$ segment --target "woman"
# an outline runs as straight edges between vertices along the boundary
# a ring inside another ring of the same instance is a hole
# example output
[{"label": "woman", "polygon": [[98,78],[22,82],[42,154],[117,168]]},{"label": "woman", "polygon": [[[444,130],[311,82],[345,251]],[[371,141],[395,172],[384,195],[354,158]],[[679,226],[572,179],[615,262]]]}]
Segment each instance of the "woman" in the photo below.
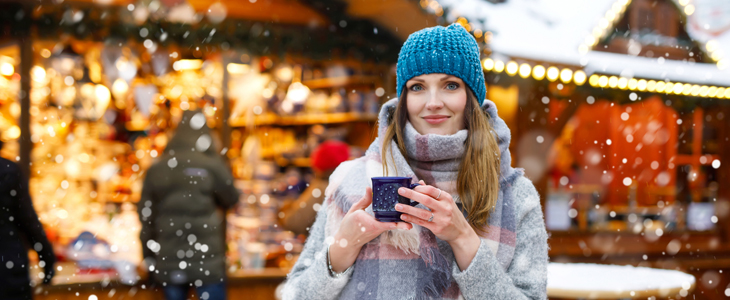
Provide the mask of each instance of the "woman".
[{"label": "woman", "polygon": [[[380,112],[378,137],[364,157],[341,164],[330,178],[325,200],[301,256],[290,273],[283,294],[285,299],[458,299],[546,299],[547,238],[538,194],[523,172],[510,167],[509,130],[497,114],[495,104],[485,99],[486,90],[476,40],[462,27],[455,24],[445,28],[439,26],[421,30],[409,36],[400,53],[397,68],[397,89],[399,98],[386,102]],[[409,176],[423,184],[412,190],[401,188],[399,194],[420,203],[417,207],[398,206],[404,222],[390,223],[376,221],[372,215],[370,177],[383,176]]]},{"label": "woman", "polygon": [[203,112],[199,111],[185,111],[173,137],[168,144],[159,161],[151,166],[147,172],[138,209],[139,216],[142,226],[140,237],[143,247],[144,261],[149,272],[163,286],[166,300],[186,299],[190,286],[195,287],[199,298],[211,300],[226,299],[225,234],[224,211],[238,202],[238,192],[233,184],[233,178],[225,163],[212,144],[212,137]]}]

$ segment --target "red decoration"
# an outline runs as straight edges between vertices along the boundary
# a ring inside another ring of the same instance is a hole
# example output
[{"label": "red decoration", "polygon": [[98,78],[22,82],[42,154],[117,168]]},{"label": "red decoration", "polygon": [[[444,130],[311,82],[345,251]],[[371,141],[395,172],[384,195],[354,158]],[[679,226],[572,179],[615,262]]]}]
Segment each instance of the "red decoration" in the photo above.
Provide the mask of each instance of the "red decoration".
[{"label": "red decoration", "polygon": [[328,171],[333,170],[341,163],[349,159],[349,148],[347,144],[339,141],[326,141],[321,144],[315,149],[311,155],[311,167],[317,171]]}]

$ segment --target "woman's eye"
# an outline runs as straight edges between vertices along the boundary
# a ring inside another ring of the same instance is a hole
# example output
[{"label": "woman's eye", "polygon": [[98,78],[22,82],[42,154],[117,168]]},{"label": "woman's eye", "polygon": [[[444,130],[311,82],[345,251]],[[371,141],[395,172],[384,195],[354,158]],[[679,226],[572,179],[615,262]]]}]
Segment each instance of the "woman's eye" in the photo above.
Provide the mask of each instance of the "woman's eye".
[{"label": "woman's eye", "polygon": [[410,90],[413,91],[420,91],[424,88],[420,85],[418,84],[411,86]]},{"label": "woman's eye", "polygon": [[459,88],[459,84],[455,83],[448,83],[446,87],[447,87],[447,89],[451,90],[455,90]]}]

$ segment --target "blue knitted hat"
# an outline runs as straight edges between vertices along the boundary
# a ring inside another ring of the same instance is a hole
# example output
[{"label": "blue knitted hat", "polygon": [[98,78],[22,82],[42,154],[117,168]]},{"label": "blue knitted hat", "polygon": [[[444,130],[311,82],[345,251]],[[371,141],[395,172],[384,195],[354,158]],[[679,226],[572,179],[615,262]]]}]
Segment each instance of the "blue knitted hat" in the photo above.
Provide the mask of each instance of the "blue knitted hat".
[{"label": "blue knitted hat", "polygon": [[486,94],[485,80],[480,61],[479,48],[475,39],[461,25],[454,23],[447,27],[437,26],[423,29],[411,34],[401,49],[397,64],[397,93],[399,98],[407,81],[417,76],[433,73],[440,73],[452,75],[460,78],[472,89],[481,107]]}]

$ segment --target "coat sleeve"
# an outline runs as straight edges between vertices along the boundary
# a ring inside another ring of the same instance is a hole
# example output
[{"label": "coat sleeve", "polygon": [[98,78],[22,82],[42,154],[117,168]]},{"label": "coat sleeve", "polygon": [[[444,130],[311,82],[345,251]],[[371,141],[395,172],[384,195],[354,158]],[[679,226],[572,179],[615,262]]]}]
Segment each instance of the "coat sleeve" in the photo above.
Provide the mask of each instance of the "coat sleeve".
[{"label": "coat sleeve", "polygon": [[346,273],[337,278],[330,275],[326,253],[328,244],[326,243],[325,230],[325,224],[327,221],[327,208],[323,204],[317,215],[316,221],[311,228],[309,237],[300,256],[288,276],[283,292],[283,299],[287,300],[296,299],[300,299],[304,300],[311,299],[336,299],[351,277],[353,268],[349,269]]},{"label": "coat sleeve", "polygon": [[28,182],[21,174],[18,168],[17,177],[18,179],[16,188],[18,192],[15,197],[18,197],[17,206],[18,211],[16,215],[19,220],[19,228],[27,239],[29,246],[35,250],[39,256],[39,259],[44,261],[46,266],[44,270],[47,276],[44,280],[50,280],[54,273],[55,255],[52,246],[47,237],[44,229],[33,206],[32,200],[29,194]]},{"label": "coat sleeve", "polygon": [[141,223],[140,240],[142,244],[143,254],[143,258],[148,265],[153,265],[155,262],[155,253],[148,246],[148,241],[155,240],[156,236],[154,231],[155,225],[155,218],[157,206],[157,202],[161,199],[156,199],[154,193],[154,185],[152,177],[149,172],[152,168],[146,174],[140,199],[137,204],[138,215]]},{"label": "coat sleeve", "polygon": [[221,157],[217,162],[220,166],[215,168],[214,187],[214,195],[217,203],[225,209],[228,209],[237,203],[239,199],[239,193],[234,184],[234,179],[231,172]]},{"label": "coat sleeve", "polygon": [[519,202],[517,209],[518,221],[516,236],[516,247],[512,261],[506,272],[500,265],[484,239],[469,267],[463,271],[459,270],[458,264],[454,264],[453,274],[465,299],[546,299],[548,252],[547,235],[538,193],[530,181],[522,176],[513,186],[515,200]]}]

